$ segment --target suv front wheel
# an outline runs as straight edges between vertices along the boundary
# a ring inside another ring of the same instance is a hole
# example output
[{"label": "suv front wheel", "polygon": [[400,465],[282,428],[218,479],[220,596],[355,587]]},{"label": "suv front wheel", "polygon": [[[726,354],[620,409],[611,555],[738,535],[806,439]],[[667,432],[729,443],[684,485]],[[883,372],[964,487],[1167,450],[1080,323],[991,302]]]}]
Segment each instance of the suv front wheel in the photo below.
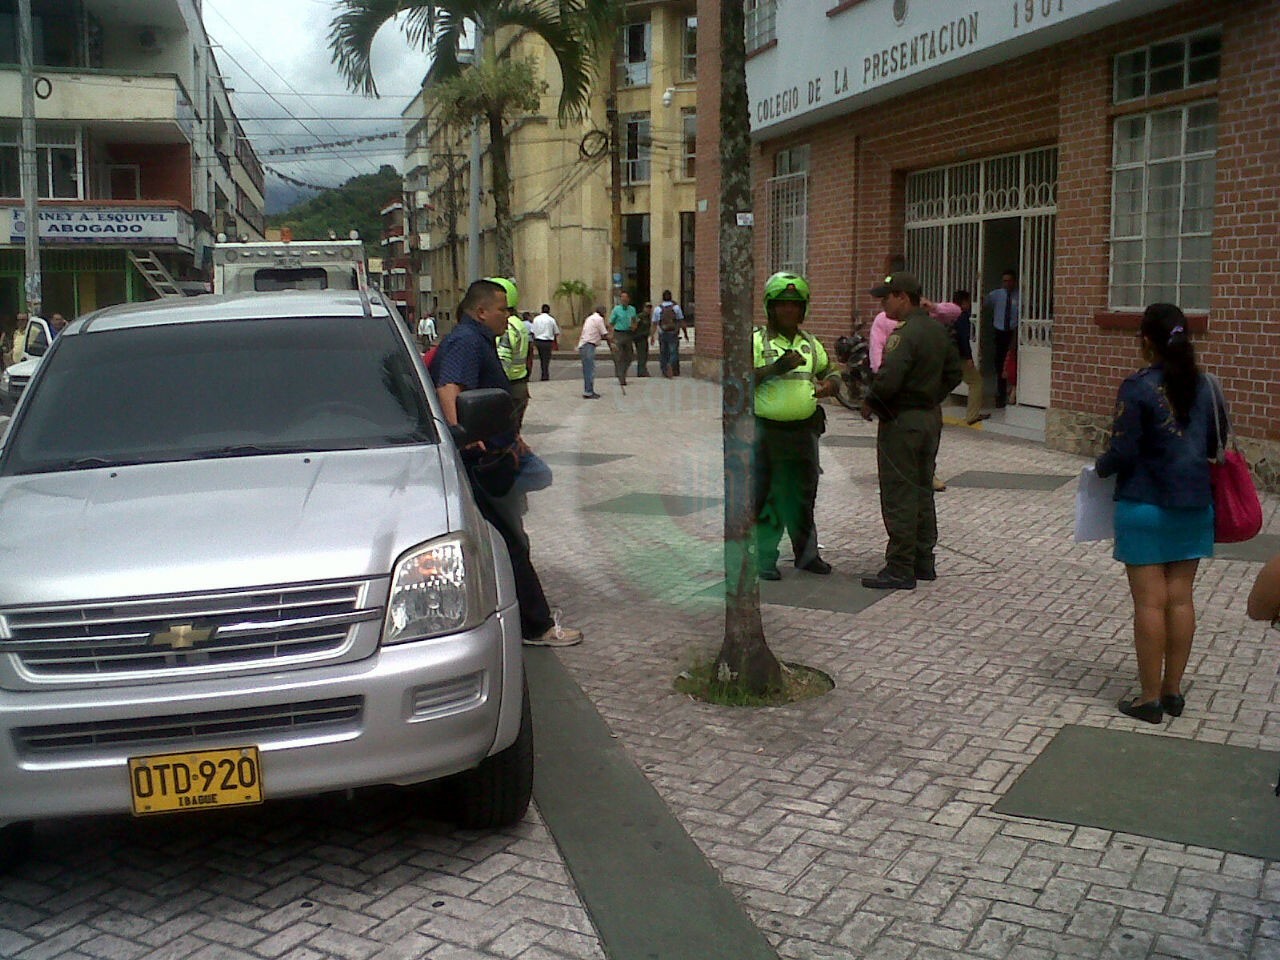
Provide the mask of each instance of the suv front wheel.
[{"label": "suv front wheel", "polygon": [[487,758],[476,768],[457,775],[448,782],[447,799],[457,824],[465,829],[485,830],[509,825],[519,821],[524,815],[531,799],[533,779],[533,727],[527,681],[522,683],[522,711],[518,736],[511,746]]}]

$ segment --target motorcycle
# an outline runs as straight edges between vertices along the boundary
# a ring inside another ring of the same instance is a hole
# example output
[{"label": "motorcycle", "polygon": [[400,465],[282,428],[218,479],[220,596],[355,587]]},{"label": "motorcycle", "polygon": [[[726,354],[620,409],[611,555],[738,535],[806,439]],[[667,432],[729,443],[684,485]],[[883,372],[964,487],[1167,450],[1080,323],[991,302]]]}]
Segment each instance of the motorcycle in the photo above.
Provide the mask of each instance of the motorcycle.
[{"label": "motorcycle", "polygon": [[860,411],[863,402],[866,398],[873,375],[869,360],[869,341],[859,328],[855,328],[850,335],[839,337],[835,344],[835,355],[839,363],[843,366],[835,395],[836,400],[850,410]]}]

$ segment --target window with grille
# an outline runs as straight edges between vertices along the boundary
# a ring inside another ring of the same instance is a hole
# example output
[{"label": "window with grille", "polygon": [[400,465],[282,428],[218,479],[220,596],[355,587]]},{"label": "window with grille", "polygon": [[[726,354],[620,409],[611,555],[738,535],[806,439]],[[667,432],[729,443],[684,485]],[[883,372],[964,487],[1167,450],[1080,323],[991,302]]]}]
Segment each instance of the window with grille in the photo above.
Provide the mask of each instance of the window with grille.
[{"label": "window with grille", "polygon": [[682,176],[686,178],[695,178],[696,149],[696,130],[697,126],[696,113],[696,108],[682,108],[681,112],[682,126]]},{"label": "window with grille", "polygon": [[1123,103],[1147,97],[1190,88],[1217,80],[1220,72],[1221,50],[1221,33],[1215,28],[1151,45],[1119,55],[1114,59],[1113,99],[1115,103]]},{"label": "window with grille", "polygon": [[776,0],[744,0],[745,24],[745,46],[748,53],[760,48],[776,39]]},{"label": "window with grille", "polygon": [[697,56],[697,30],[698,18],[694,16],[685,17],[683,36],[681,74],[683,80],[696,80]]},{"label": "window with grille", "polygon": [[651,84],[651,27],[649,21],[627,24],[621,32],[621,47],[619,59],[619,85],[623,87],[643,86]]},{"label": "window with grille", "polygon": [[767,244],[770,273],[784,270],[802,274],[806,272],[807,254],[807,188],[809,149],[807,144],[779,152],[774,158],[775,176],[767,181],[768,227]]},{"label": "window with grille", "polygon": [[1186,309],[1207,310],[1210,299],[1217,112],[1215,100],[1116,119],[1114,129],[1110,302],[1113,309],[1141,308],[1152,302],[1173,302]]},{"label": "window with grille", "polygon": [[624,184],[648,183],[650,179],[651,153],[651,121],[649,112],[622,114],[620,119],[623,136],[623,154],[622,171]]}]

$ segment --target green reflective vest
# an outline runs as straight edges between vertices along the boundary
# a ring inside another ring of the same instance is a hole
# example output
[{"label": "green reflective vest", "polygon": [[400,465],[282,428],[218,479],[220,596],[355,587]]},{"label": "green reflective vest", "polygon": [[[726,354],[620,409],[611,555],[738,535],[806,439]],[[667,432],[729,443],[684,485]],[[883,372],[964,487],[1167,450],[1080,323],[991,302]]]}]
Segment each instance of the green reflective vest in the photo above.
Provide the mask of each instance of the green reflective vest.
[{"label": "green reflective vest", "polygon": [[817,402],[814,392],[814,381],[827,375],[831,368],[827,354],[821,343],[802,329],[792,341],[780,335],[770,336],[766,328],[757,327],[753,334],[753,348],[754,366],[758,368],[772,364],[788,349],[798,350],[804,361],[802,365],[782,376],[769,377],[756,386],[754,410],[756,416],[778,421],[795,421],[807,419],[816,412]]},{"label": "green reflective vest", "polygon": [[531,344],[531,337],[522,320],[517,315],[508,318],[507,328],[497,342],[498,355],[508,380],[513,382],[525,379],[530,375],[527,360]]}]

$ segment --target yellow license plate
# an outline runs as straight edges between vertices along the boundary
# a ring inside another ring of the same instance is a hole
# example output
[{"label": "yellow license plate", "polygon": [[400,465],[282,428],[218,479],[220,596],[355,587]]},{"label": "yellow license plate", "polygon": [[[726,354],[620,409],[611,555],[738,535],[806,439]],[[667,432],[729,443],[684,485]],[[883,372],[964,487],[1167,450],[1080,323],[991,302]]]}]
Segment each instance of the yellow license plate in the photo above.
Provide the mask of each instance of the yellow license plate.
[{"label": "yellow license plate", "polygon": [[163,755],[129,759],[129,770],[133,812],[136,816],[254,804],[263,802],[261,774],[257,746],[231,749]]}]

